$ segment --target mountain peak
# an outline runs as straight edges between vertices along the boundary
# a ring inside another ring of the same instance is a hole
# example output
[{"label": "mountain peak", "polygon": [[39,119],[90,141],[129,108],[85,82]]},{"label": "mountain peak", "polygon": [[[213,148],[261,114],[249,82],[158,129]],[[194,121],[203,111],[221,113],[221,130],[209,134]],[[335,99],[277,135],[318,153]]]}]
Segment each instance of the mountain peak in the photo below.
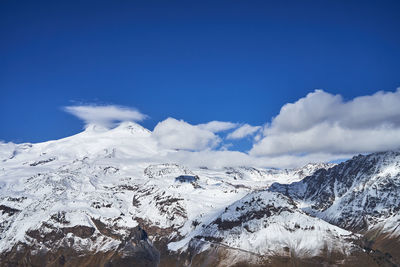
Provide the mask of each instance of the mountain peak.
[{"label": "mountain peak", "polygon": [[89,124],[85,126],[85,131],[83,132],[95,133],[99,133],[104,132],[109,130],[109,128],[100,124],[96,124],[93,123]]},{"label": "mountain peak", "polygon": [[136,134],[143,135],[150,135],[151,131],[136,123],[131,121],[124,121],[113,127],[111,127],[111,128],[101,124],[94,124],[94,123],[86,125],[84,132],[87,133],[93,134],[94,133],[96,134],[109,133],[114,135],[118,133],[128,133],[138,135]]},{"label": "mountain peak", "polygon": [[121,122],[118,126],[113,129],[116,130],[120,130],[122,131],[127,130],[131,132],[132,133],[151,133],[151,131],[145,128],[139,124],[131,121],[123,121],[125,122]]},{"label": "mountain peak", "polygon": [[[331,262],[333,252],[348,261],[357,253],[357,259],[372,257],[359,245],[365,231],[375,237],[373,229],[399,234],[400,152],[389,152],[360,156],[340,164],[308,164],[298,169],[269,169],[246,167],[214,169],[185,167],[171,162],[173,157],[160,157],[160,150],[150,131],[134,122],[125,121],[111,129],[94,124],[89,125],[84,132],[67,138],[43,143],[13,146],[5,144],[0,145],[1,166],[0,171],[0,266],[4,265],[3,260],[25,259],[21,252],[37,261],[43,260],[40,251],[47,251],[46,257],[59,257],[75,266],[82,264],[83,258],[75,257],[73,253],[84,253],[94,256],[92,265],[98,265],[102,253],[110,252],[125,261],[128,253],[136,264],[145,255],[153,263],[138,266],[157,266],[158,262],[183,260],[176,265],[183,266],[195,257],[199,262],[191,266],[223,266],[222,262],[239,263],[244,260],[256,263],[260,266],[273,265],[272,259],[289,259],[296,254],[295,260]],[[201,262],[203,256],[216,259],[216,263]],[[274,181],[282,184],[270,186]],[[393,237],[389,242],[398,242]],[[399,254],[393,249],[394,256]],[[78,259],[78,264],[71,263]]]}]

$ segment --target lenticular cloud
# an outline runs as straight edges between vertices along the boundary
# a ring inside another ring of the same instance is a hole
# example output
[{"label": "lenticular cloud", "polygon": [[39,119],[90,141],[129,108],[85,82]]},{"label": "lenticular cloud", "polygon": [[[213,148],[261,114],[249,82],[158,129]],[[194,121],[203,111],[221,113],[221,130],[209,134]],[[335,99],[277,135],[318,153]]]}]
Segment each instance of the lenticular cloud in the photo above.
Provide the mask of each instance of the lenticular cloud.
[{"label": "lenticular cloud", "polygon": [[86,126],[93,124],[100,125],[106,127],[112,127],[116,122],[127,121],[140,121],[144,120],[147,116],[135,109],[121,106],[113,105],[102,106],[92,105],[81,105],[79,106],[68,106],[64,108],[65,111],[74,115],[85,122]]}]

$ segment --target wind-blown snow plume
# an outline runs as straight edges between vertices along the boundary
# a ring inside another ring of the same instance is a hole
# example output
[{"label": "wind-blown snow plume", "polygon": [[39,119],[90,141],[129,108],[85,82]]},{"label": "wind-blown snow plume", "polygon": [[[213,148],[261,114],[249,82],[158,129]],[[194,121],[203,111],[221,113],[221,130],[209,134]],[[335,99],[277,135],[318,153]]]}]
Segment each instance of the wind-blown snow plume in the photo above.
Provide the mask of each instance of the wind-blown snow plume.
[{"label": "wind-blown snow plume", "polygon": [[78,106],[70,106],[64,107],[65,111],[81,119],[85,122],[86,126],[93,124],[100,125],[105,127],[109,127],[113,126],[116,122],[127,121],[141,121],[147,117],[147,116],[135,109],[121,106],[113,105],[100,106],[94,105],[82,105]]}]

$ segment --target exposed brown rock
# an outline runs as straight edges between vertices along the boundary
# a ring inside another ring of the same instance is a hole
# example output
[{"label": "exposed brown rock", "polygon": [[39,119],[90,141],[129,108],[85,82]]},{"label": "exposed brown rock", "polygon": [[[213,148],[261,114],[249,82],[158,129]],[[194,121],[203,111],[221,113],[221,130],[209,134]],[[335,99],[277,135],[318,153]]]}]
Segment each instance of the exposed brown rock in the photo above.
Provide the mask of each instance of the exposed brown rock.
[{"label": "exposed brown rock", "polygon": [[13,208],[3,205],[0,205],[0,210],[3,214],[5,213],[11,216],[15,214],[16,213],[20,212],[20,210]]}]

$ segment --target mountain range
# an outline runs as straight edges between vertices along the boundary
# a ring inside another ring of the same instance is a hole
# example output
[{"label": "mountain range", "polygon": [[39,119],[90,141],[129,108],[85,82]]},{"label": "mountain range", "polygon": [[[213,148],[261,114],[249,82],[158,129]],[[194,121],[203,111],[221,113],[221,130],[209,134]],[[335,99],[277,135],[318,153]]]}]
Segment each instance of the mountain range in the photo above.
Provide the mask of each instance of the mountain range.
[{"label": "mountain range", "polygon": [[148,130],[135,123],[125,122],[112,130],[92,125],[79,134],[58,140],[34,144],[0,143],[0,266],[311,266],[400,266],[400,151],[391,151],[356,156],[340,164],[314,163],[295,169],[256,168],[251,166],[211,168],[207,166],[187,166],[167,160],[170,150],[159,148]]}]

